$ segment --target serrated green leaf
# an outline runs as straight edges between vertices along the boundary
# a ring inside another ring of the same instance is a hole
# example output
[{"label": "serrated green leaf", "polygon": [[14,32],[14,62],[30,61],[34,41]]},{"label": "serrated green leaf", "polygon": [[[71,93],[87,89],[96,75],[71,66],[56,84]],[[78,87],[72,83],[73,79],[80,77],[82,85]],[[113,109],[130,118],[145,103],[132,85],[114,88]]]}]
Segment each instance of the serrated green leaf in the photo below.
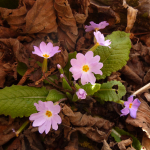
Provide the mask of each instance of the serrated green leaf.
[{"label": "serrated green leaf", "polygon": [[[140,142],[136,137],[131,134],[127,132],[122,129],[120,129],[117,127],[115,127],[115,130],[121,135],[128,135],[132,137],[133,141],[132,146],[137,150],[141,150],[142,146]],[[121,140],[122,139],[119,140],[120,137],[116,136],[118,135],[112,132],[111,135],[111,136],[115,138],[116,142],[120,142]],[[113,133],[113,134],[112,135],[112,133]],[[115,135],[115,136],[114,137],[114,135]]]},{"label": "serrated green leaf", "polygon": [[18,5],[19,0],[0,0],[0,7],[2,7],[10,9],[15,9],[19,6]]},{"label": "serrated green leaf", "polygon": [[42,101],[46,101],[46,97],[49,91],[44,88],[40,88],[24,86],[14,85],[10,87],[5,87],[4,89],[0,90],[0,114],[9,115],[13,118],[18,117],[29,116],[32,114],[37,112],[36,107],[35,109],[34,103],[36,103],[40,100]]},{"label": "serrated green leaf", "polygon": [[62,93],[61,92],[56,90],[57,89],[53,89],[51,90],[50,90],[47,97],[46,98],[47,101],[51,101],[56,102],[60,100],[61,99],[62,99],[67,97]]},{"label": "serrated green leaf", "polygon": [[91,83],[87,83],[89,84],[81,85],[80,87],[85,90],[88,95],[92,95],[100,89],[101,85],[102,84],[95,83],[93,86]]},{"label": "serrated green leaf", "polygon": [[128,58],[129,60],[129,55],[131,46],[131,42],[129,36],[131,35],[128,33],[126,33],[122,31],[114,31],[112,34],[107,36],[106,39],[107,40],[108,38],[111,42],[110,48],[109,48],[105,46],[98,46],[96,50],[94,51],[94,55],[99,55],[101,59],[99,61],[103,63],[102,71],[103,73],[102,77],[101,75],[95,75],[97,79],[103,79],[110,75],[111,73],[116,71],[120,69],[124,66],[126,65]]},{"label": "serrated green leaf", "polygon": [[[108,101],[112,101],[116,102],[121,99],[121,97],[125,95],[126,94],[126,90],[124,86],[120,81],[112,81],[105,83],[101,84],[101,87],[99,91],[94,94],[94,96],[95,96],[101,99],[101,100]],[[117,86],[119,87],[116,89],[111,88],[116,85]]]},{"label": "serrated green leaf", "polygon": [[68,56],[68,61],[65,67],[63,68],[65,76],[66,76],[69,81],[70,82],[72,78],[72,75],[70,71],[69,70],[71,66],[70,61],[71,59],[76,58],[77,51],[76,53],[76,51],[72,53],[69,53]]},{"label": "serrated green leaf", "polygon": [[28,68],[27,65],[21,62],[19,62],[17,66],[17,71],[22,77],[24,75]]}]

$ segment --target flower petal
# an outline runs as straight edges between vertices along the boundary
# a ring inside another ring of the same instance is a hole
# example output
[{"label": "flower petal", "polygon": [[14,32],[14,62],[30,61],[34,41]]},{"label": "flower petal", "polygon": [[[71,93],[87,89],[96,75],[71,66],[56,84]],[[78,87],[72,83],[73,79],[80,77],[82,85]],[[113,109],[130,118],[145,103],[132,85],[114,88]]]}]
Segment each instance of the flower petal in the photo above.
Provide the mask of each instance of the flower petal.
[{"label": "flower petal", "polygon": [[99,28],[99,24],[94,23],[92,20],[90,23],[93,28],[96,29],[94,28]]},{"label": "flower petal", "polygon": [[51,108],[52,114],[58,114],[60,112],[61,108],[59,105],[54,105],[52,109]]},{"label": "flower petal", "polygon": [[92,84],[94,84],[96,81],[96,79],[93,73],[89,72],[90,73],[83,73],[81,77],[81,81],[82,85],[84,85],[89,82]]},{"label": "flower petal", "polygon": [[121,116],[123,116],[129,114],[129,108],[125,107],[125,108],[121,110],[121,114],[122,112]]},{"label": "flower petal", "polygon": [[58,128],[57,121],[53,119],[52,122],[52,128],[55,130],[59,129]]},{"label": "flower petal", "polygon": [[52,57],[57,53],[61,52],[61,50],[59,50],[59,46],[55,46],[55,48],[54,46],[51,52],[50,50],[50,56]]},{"label": "flower petal", "polygon": [[82,64],[86,63],[86,61],[85,57],[82,53],[78,53],[76,56],[77,60],[78,61]]},{"label": "flower petal", "polygon": [[130,110],[130,115],[132,118],[136,118],[137,110],[139,108],[135,107],[132,107]]},{"label": "flower petal", "polygon": [[43,112],[39,112],[37,113],[31,114],[29,118],[29,120],[33,121],[34,120],[44,116],[43,114],[45,114]]},{"label": "flower petal", "polygon": [[34,51],[32,51],[32,54],[35,54],[41,57],[43,57],[43,53],[41,51],[37,46],[32,46],[34,47]]},{"label": "flower petal", "polygon": [[51,128],[51,123],[52,125],[51,120],[52,119],[48,120],[45,122],[45,133],[48,134],[48,132],[49,132]]},{"label": "flower petal", "polygon": [[99,63],[95,65],[90,65],[91,71],[92,72],[96,74],[98,74],[102,75],[103,74],[101,70],[99,70],[103,67],[103,63]]},{"label": "flower petal", "polygon": [[34,105],[38,111],[42,111],[42,110],[46,109],[45,106],[44,102],[45,103],[46,102],[39,101],[39,105],[38,103],[34,103]]},{"label": "flower petal", "polygon": [[85,32],[89,32],[93,30],[94,30],[96,29],[91,26],[87,26],[86,24],[85,29],[86,27]]},{"label": "flower petal", "polygon": [[58,115],[54,115],[54,118],[57,123],[57,124],[61,124],[62,120],[60,116]]},{"label": "flower petal", "polygon": [[103,29],[110,24],[105,21],[103,21],[99,23],[99,29]]},{"label": "flower petal", "polygon": [[78,67],[72,67],[68,70],[73,74],[74,80],[77,80],[81,77],[82,73],[80,68]]},{"label": "flower petal", "polygon": [[[46,46],[45,52],[46,54],[50,54],[50,53],[53,49],[53,45],[50,41]],[[52,57],[51,55],[50,57]]]},{"label": "flower petal", "polygon": [[40,45],[40,49],[43,54],[46,54],[44,53],[48,54],[46,53],[47,51],[47,46],[45,42],[41,42]]},{"label": "flower petal", "polygon": [[140,99],[135,99],[133,102],[133,106],[131,107],[137,107],[137,109],[140,105],[142,103],[138,100]]},{"label": "flower petal", "polygon": [[40,126],[46,121],[46,116],[45,118],[43,114],[43,117],[38,117],[40,118],[35,119],[32,125],[33,127]]}]

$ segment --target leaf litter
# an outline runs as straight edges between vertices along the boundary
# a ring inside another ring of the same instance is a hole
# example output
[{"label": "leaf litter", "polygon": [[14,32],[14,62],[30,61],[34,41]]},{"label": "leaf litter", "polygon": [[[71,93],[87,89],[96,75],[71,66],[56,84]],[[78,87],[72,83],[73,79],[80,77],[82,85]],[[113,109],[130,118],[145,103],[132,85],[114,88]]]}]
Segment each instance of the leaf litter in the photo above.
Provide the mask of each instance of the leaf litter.
[{"label": "leaf litter", "polygon": [[[133,34],[132,40],[132,47],[130,51],[130,58],[126,66],[117,72],[112,73],[107,79],[109,81],[116,79],[122,82],[126,87],[127,91],[126,95],[130,95],[145,84],[149,82],[150,70],[149,63],[150,65],[149,38],[149,33],[142,33],[149,30],[148,25],[144,23],[144,19],[140,16],[143,14],[149,12],[149,2],[139,0],[138,6],[136,7],[131,3],[129,2],[127,10],[122,7],[122,2],[117,1],[116,3],[106,2],[102,0],[97,1],[95,0],[74,1],[70,0],[20,0],[18,8],[14,9],[9,9],[0,7],[0,67],[1,74],[0,77],[0,87],[10,86],[13,84],[37,86],[36,81],[41,87],[43,79],[41,75],[38,62],[42,62],[41,58],[32,56],[33,46],[34,45],[38,46],[41,41],[45,41],[48,39],[61,47],[61,53],[58,54],[49,61],[49,71],[47,75],[55,74],[56,66],[59,62],[64,68],[68,60],[68,53],[76,51],[85,53],[93,44],[93,37],[92,33],[84,33],[84,26],[92,20],[99,22],[105,20],[109,22],[110,26],[103,30],[102,33],[106,34],[119,29]],[[91,111],[86,104],[83,104],[84,107],[90,110],[86,112],[78,106],[73,112],[70,108],[68,104],[61,104],[62,110],[60,114],[63,119],[59,131],[52,131],[47,135],[39,135],[36,128],[28,127],[18,138],[14,138],[15,134],[11,129],[15,127],[15,130],[19,129],[18,123],[23,120],[19,119],[15,119],[9,126],[7,122],[10,118],[1,116],[0,119],[1,133],[0,144],[2,149],[6,147],[7,143],[8,150],[15,149],[64,149],[66,150],[71,149],[75,150],[80,149],[79,144],[81,141],[80,134],[86,135],[83,139],[89,143],[97,149],[112,149],[117,150],[128,149],[135,150],[132,146],[132,139],[127,138],[116,145],[112,146],[108,146],[110,142],[114,142],[110,135],[112,127],[122,124],[122,128],[128,129],[126,123],[130,124],[133,128],[144,131],[139,137],[138,131],[134,134],[137,138],[142,139],[142,144],[146,147],[144,142],[148,141],[150,137],[149,120],[149,90],[147,90],[145,94],[140,94],[140,101],[142,102],[137,113],[137,119],[132,119],[129,115],[125,121],[124,121],[115,115],[116,111],[122,109],[114,105],[110,106],[106,104],[103,106],[97,108],[98,104],[94,102]],[[23,77],[17,74],[17,66],[20,62],[24,63],[28,67]],[[104,117],[94,116],[90,113],[99,111],[103,114],[98,113]],[[53,41],[51,34],[55,33],[57,38]],[[123,99],[128,99],[125,95]],[[137,27],[141,24],[141,28]],[[8,142],[12,139],[12,143]],[[127,15],[122,16],[123,13]],[[96,110],[100,108],[102,110]],[[104,115],[108,113],[110,115]]]}]

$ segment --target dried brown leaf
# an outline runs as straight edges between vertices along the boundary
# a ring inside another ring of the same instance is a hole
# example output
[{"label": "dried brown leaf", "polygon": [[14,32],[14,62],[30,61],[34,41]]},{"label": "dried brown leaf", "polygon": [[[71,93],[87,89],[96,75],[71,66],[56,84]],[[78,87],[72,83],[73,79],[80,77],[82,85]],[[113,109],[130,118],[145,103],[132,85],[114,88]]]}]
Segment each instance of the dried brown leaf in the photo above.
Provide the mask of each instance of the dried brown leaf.
[{"label": "dried brown leaf", "polygon": [[4,70],[4,68],[1,63],[0,68],[0,88],[3,88],[4,87],[5,79],[5,78],[7,74]]},{"label": "dried brown leaf", "polygon": [[121,73],[131,80],[137,84],[143,85],[142,84],[142,79],[133,71],[132,71],[130,67],[126,65],[126,66],[123,67],[121,71]]},{"label": "dried brown leaf", "polygon": [[104,138],[103,145],[103,146],[101,150],[112,150]]},{"label": "dried brown leaf", "polygon": [[[28,57],[29,59],[29,53],[27,53],[27,51],[23,45],[16,39],[8,38],[10,39],[0,39],[0,41],[4,46],[5,44],[6,49],[10,49],[7,51],[10,51],[11,50],[16,59],[20,62],[22,62],[26,64],[28,66],[29,66],[29,62]],[[11,61],[16,61],[14,60],[13,60]]]},{"label": "dried brown leaf", "polygon": [[17,37],[17,32],[16,32],[13,30],[12,29],[1,26],[0,27],[0,38],[8,38],[13,37],[11,38],[16,37]]},{"label": "dried brown leaf", "polygon": [[[131,145],[132,144],[132,140],[130,139],[126,139],[128,140],[122,140],[122,141],[118,143],[118,146],[120,150],[127,150],[126,147],[127,146]],[[134,148],[131,150],[136,150]]]},{"label": "dried brown leaf", "polygon": [[[62,120],[66,119],[65,120],[65,121],[62,121],[64,126],[66,126],[65,123],[66,122],[67,122],[66,132],[65,135],[68,136],[68,140],[70,140],[70,136],[72,132],[79,131],[84,134],[91,139],[97,142],[102,142],[102,140],[106,139],[110,133],[110,130],[114,124],[114,123],[109,122],[109,121],[102,118],[89,116],[85,114],[81,114],[80,112],[73,112],[67,105],[63,104],[61,104],[62,108],[61,116],[65,115],[67,117],[62,117]],[[68,121],[70,121],[72,125],[77,126],[77,127],[72,128],[67,125],[69,125]]]},{"label": "dried brown leaf", "polygon": [[21,150],[21,142],[20,138],[16,138],[8,147],[7,150]]},{"label": "dried brown leaf", "polygon": [[123,5],[126,9],[127,7],[127,23],[126,32],[130,33],[130,29],[131,30],[133,26],[135,21],[136,21],[136,18],[138,10],[133,8],[134,7],[129,6],[126,2],[126,0],[123,0]]},{"label": "dried brown leaf", "polygon": [[144,146],[146,150],[150,150],[150,140],[146,135],[145,133],[142,138],[142,146]]},{"label": "dried brown leaf", "polygon": [[69,5],[67,0],[55,0],[54,5],[55,10],[57,11],[58,21],[59,30],[58,31],[58,37],[60,41],[64,41],[64,42],[66,49],[71,50],[69,51],[74,51],[75,46],[77,38],[78,38],[78,29],[76,23],[76,21],[72,13],[72,11],[70,7],[70,5]]},{"label": "dried brown leaf", "polygon": [[20,33],[21,32],[23,32],[25,23],[26,23],[25,19],[24,19],[27,12],[26,7],[25,5],[21,6],[21,7],[17,9],[13,9],[1,8],[0,6],[0,11],[2,18],[4,18],[10,26],[10,28]]},{"label": "dried brown leaf", "polygon": [[25,19],[26,21],[26,33],[31,33],[29,34],[36,33],[47,33],[56,32],[57,30],[56,17],[53,5],[53,0],[37,0],[34,4],[33,6],[28,12]]},{"label": "dried brown leaf", "polygon": [[129,116],[128,117],[126,120],[126,122],[136,127],[138,127],[142,128],[143,131],[147,133],[145,134],[149,137],[147,138],[150,138],[150,108],[146,102],[141,98],[139,97],[140,102],[141,100],[141,104],[138,109],[136,118],[134,119]]}]

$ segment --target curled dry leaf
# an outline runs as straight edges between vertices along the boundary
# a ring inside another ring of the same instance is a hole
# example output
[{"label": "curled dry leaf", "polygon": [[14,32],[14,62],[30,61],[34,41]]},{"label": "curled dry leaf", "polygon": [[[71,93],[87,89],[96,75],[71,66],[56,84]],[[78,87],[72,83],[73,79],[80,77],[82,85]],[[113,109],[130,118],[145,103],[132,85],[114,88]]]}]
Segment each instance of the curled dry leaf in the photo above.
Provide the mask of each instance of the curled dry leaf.
[{"label": "curled dry leaf", "polygon": [[127,7],[127,23],[126,32],[130,33],[130,29],[131,30],[133,26],[135,21],[136,21],[136,18],[138,10],[136,9],[135,9],[127,4],[126,5],[126,0],[123,0],[123,5],[126,9]]},{"label": "curled dry leaf", "polygon": [[[29,66],[29,62],[28,57],[29,59],[29,53],[27,53],[27,51],[23,45],[16,39],[8,38],[10,39],[0,39],[0,41],[4,46],[5,44],[5,46],[8,51],[10,50],[13,51],[9,53],[13,53],[13,54],[18,61],[21,62],[25,63],[28,67]],[[15,61],[14,59],[13,61]]]},{"label": "curled dry leaf", "polygon": [[5,78],[7,74],[4,70],[4,68],[2,64],[0,66],[0,88],[3,88],[4,87],[5,79]]},{"label": "curled dry leaf", "polygon": [[79,0],[78,3],[78,4],[81,8],[80,13],[76,12],[75,12],[74,16],[76,20],[77,23],[80,24],[84,24],[84,23],[86,20],[88,16],[88,7],[90,4],[90,0]]},{"label": "curled dry leaf", "polygon": [[[102,118],[89,116],[85,114],[81,114],[80,112],[73,112],[67,105],[63,104],[61,104],[62,108],[62,112],[61,113],[67,117],[73,126],[78,126],[72,129],[68,130],[68,141],[70,138],[70,136],[72,132],[79,131],[84,134],[91,139],[97,142],[102,142],[102,140],[106,139],[109,134],[110,134],[109,132],[112,127],[115,124],[109,121]],[[63,121],[62,121],[64,125],[65,127],[64,121]],[[64,117],[62,118],[64,118],[63,120],[66,118]],[[66,123],[67,121],[67,120],[65,121]],[[66,132],[65,134],[67,135]]]},{"label": "curled dry leaf", "polygon": [[103,146],[101,150],[112,150],[104,138],[103,145]]},{"label": "curled dry leaf", "polygon": [[146,135],[145,133],[142,138],[142,144],[145,148],[146,150],[150,150],[150,140]]},{"label": "curled dry leaf", "polygon": [[23,32],[25,25],[26,22],[25,19],[24,19],[27,12],[26,7],[25,5],[21,6],[20,8],[16,9],[9,9],[0,7],[0,12],[3,19],[7,21],[7,22],[10,26],[10,28],[20,33]]},{"label": "curled dry leaf", "polygon": [[68,49],[70,51],[74,51],[75,46],[77,38],[78,38],[78,29],[76,23],[76,21],[72,13],[72,11],[69,4],[67,0],[55,0],[54,5],[55,10],[57,11],[58,21],[58,27],[59,25],[58,33],[58,37],[60,41],[64,41],[66,49]]},{"label": "curled dry leaf", "polygon": [[12,29],[1,26],[0,27],[0,38],[8,38],[13,37],[11,38],[17,37],[17,32],[16,32],[13,30]]},{"label": "curled dry leaf", "polygon": [[126,146],[128,146],[132,144],[132,140],[130,139],[125,139],[127,140],[122,140],[122,141],[118,143],[118,146],[120,150],[126,150]]},{"label": "curled dry leaf", "polygon": [[138,127],[142,128],[143,131],[147,133],[145,134],[149,137],[147,138],[150,138],[150,108],[146,102],[141,98],[139,96],[139,101],[140,99],[141,103],[139,107],[137,113],[137,117],[134,119],[129,116],[127,117],[126,122],[136,127]]},{"label": "curled dry leaf", "polygon": [[148,93],[144,93],[144,95],[146,98],[149,103],[150,101],[150,94]]},{"label": "curled dry leaf", "polygon": [[142,84],[142,80],[134,71],[133,72],[129,66],[125,65],[121,70],[121,73],[124,75],[126,75],[124,76],[128,78],[137,84],[143,85]]},{"label": "curled dry leaf", "polygon": [[26,21],[26,33],[32,34],[33,33],[47,33],[56,32],[57,30],[56,17],[53,5],[53,0],[37,0],[34,4],[33,6],[28,12],[25,19]]}]

